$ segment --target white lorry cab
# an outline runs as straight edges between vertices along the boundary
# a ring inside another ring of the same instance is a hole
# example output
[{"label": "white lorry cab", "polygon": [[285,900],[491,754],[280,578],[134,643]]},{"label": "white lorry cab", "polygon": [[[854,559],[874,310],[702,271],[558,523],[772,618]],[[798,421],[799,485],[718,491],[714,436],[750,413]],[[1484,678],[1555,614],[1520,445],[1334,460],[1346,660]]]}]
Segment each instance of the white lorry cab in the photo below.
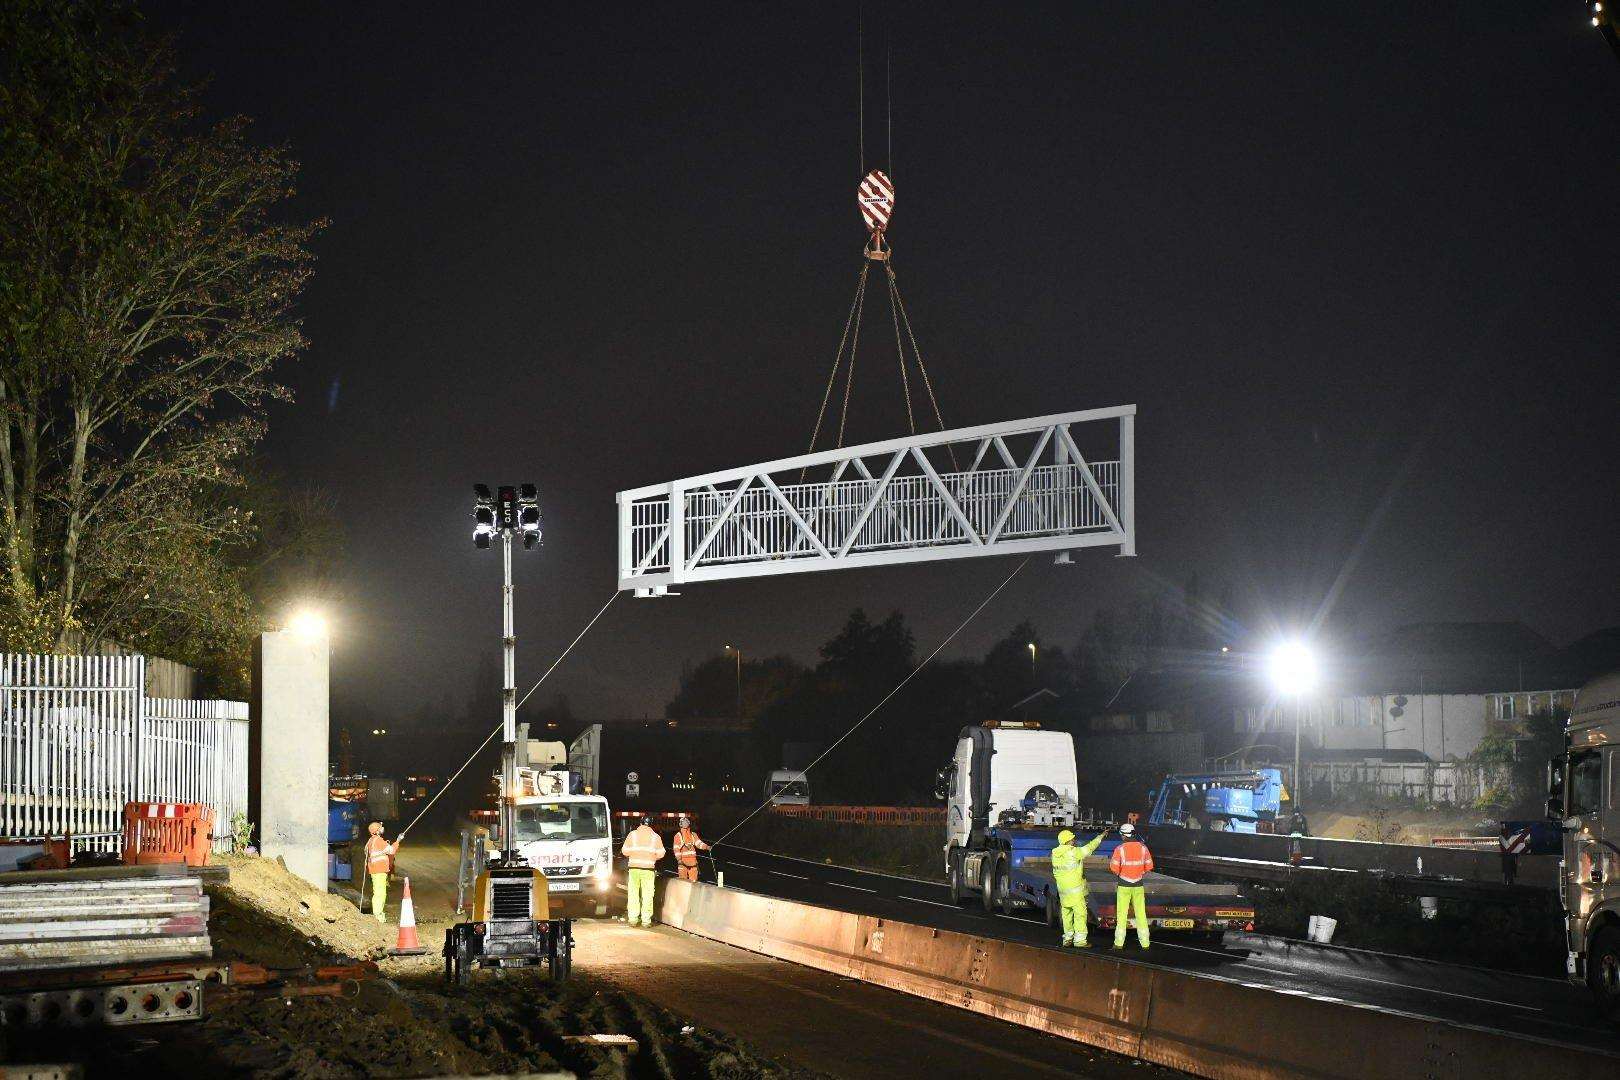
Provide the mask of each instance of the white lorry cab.
[{"label": "white lorry cab", "polygon": [[1565,757],[1550,763],[1548,817],[1561,820],[1563,853],[1560,892],[1565,914],[1567,946],[1567,973],[1572,982],[1586,984],[1606,1018],[1620,1023],[1620,676],[1620,671],[1591,680],[1576,696],[1568,722]]},{"label": "white lorry cab", "polygon": [[545,876],[553,911],[566,913],[558,917],[605,915],[612,886],[613,851],[608,800],[598,795],[586,794],[566,767],[546,768],[518,767],[515,805],[515,846],[524,859]]},{"label": "white lorry cab", "polygon": [[946,832],[947,872],[952,868],[950,849],[965,850],[981,846],[986,832],[996,824],[1000,811],[1018,808],[1034,794],[1047,795],[1050,801],[1074,803],[1079,793],[1073,740],[1070,733],[1006,724],[963,728],[958,738],[951,763],[939,776],[947,806]]},{"label": "white lorry cab", "polygon": [[783,769],[776,769],[768,774],[765,784],[765,795],[770,804],[790,806],[810,806],[810,790],[807,776],[803,771]]}]

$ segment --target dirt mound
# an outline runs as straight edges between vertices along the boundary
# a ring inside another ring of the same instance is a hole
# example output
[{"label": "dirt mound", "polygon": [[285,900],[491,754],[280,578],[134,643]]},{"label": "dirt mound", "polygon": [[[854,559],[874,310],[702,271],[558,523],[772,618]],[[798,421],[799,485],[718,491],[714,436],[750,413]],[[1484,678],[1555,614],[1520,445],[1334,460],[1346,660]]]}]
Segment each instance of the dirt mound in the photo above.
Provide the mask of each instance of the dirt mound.
[{"label": "dirt mound", "polygon": [[[728,1036],[696,1027],[671,1012],[578,971],[567,984],[553,983],[544,971],[481,971],[467,989],[445,985],[436,949],[425,957],[381,962],[385,977],[343,983],[341,996],[301,996],[268,989],[245,992],[205,990],[202,1022],[112,1029],[91,1039],[62,1040],[58,1032],[20,1033],[5,1046],[10,1060],[75,1060],[91,1075],[259,1076],[306,1080],[342,1077],[532,1074],[605,1080],[690,1077],[735,1080],[809,1076],[759,1055]],[[274,860],[230,857],[231,884],[214,887],[210,925],[217,959],[249,961],[302,978],[289,971],[379,955],[394,943],[394,926],[381,926],[343,899],[318,892]],[[626,1034],[638,1042],[635,1052],[580,1046],[569,1035]]]},{"label": "dirt mound", "polygon": [[[230,868],[230,883],[213,891],[269,920],[284,925],[319,948],[344,956],[363,959],[381,959],[396,942],[395,930],[363,914],[349,901],[318,890],[289,872],[279,860],[245,856],[225,856],[217,858]],[[216,942],[216,952],[223,948],[237,951],[230,954],[246,960],[250,958],[242,949],[253,949],[253,940]]]}]

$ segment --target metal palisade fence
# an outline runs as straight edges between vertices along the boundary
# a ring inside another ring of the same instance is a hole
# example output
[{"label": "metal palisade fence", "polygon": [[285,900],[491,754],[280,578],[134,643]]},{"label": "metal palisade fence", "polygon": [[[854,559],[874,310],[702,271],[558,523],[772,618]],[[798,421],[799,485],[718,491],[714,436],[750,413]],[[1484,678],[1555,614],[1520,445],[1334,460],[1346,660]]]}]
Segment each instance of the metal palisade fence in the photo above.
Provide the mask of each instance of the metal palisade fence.
[{"label": "metal palisade fence", "polygon": [[145,656],[57,656],[0,653],[0,838],[33,838],[70,835],[75,847],[114,852],[121,846],[124,804],[131,801],[200,802],[215,809],[215,849],[226,849],[231,815],[247,809],[248,706],[238,701],[149,698],[145,694]]}]

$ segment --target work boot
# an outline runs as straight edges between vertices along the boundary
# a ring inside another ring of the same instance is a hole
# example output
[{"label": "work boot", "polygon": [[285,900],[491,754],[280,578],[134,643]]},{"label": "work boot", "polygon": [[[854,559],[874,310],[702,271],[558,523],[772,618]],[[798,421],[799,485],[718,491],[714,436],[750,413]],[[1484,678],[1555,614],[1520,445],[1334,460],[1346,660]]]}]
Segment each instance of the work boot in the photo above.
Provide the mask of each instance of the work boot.
[{"label": "work boot", "polygon": [[1074,941],[1072,935],[1064,935],[1061,941],[1061,947],[1069,947],[1073,945]]},{"label": "work boot", "polygon": [[1075,948],[1088,948],[1089,944],[1087,940],[1083,938],[1079,938],[1073,943]]}]

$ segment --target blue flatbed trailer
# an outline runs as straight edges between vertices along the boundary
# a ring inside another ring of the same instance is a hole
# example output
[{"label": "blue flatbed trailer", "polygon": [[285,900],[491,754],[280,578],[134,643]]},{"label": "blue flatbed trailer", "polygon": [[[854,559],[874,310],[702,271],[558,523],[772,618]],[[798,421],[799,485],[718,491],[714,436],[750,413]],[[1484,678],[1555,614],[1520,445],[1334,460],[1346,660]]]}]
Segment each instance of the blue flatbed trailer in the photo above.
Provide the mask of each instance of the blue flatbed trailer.
[{"label": "blue flatbed trailer", "polygon": [[[1195,883],[1154,872],[1143,880],[1148,922],[1153,928],[1208,933],[1254,929],[1254,904],[1240,896],[1236,885]],[[1003,912],[1032,911],[1054,926],[1059,922],[1057,890],[1051,871],[1050,855],[1057,842],[1058,828],[1019,827],[1007,829],[996,827],[989,831],[990,842],[1006,855],[1005,883],[999,904]],[[1110,929],[1116,922],[1115,887],[1117,880],[1108,868],[1109,857],[1121,841],[1109,835],[1084,865],[1088,887],[1088,921]],[[1086,844],[1103,829],[1096,827],[1075,826],[1077,843]],[[1151,851],[1151,835],[1146,840]]]}]

